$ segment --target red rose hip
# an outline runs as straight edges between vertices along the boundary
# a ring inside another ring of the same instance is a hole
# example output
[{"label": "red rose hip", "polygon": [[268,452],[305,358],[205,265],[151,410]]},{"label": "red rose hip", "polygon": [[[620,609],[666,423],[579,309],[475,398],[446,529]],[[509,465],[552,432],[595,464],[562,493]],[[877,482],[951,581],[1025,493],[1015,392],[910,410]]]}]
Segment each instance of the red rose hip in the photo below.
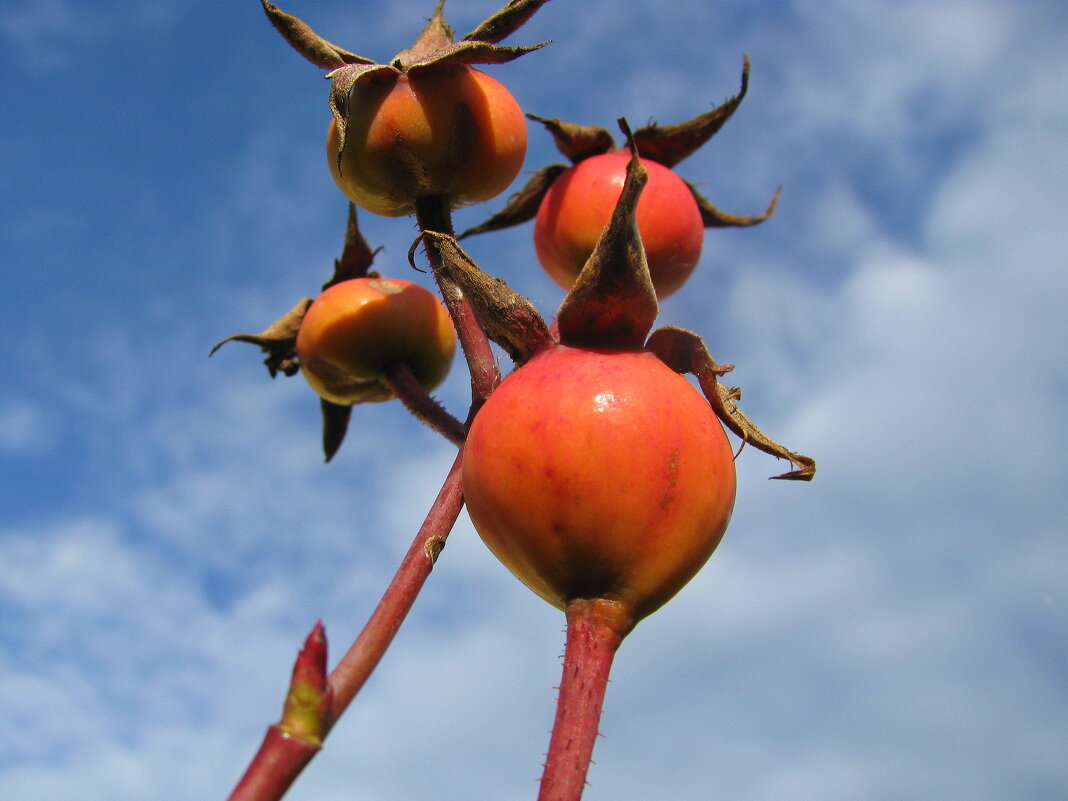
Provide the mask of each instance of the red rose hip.
[{"label": "red rose hip", "polygon": [[670,599],[701,568],[721,540],[732,511],[735,494],[735,472],[731,447],[720,423],[705,397],[651,353],[583,350],[559,345],[535,357],[505,380],[479,412],[469,432],[463,466],[464,495],[474,526],[491,551],[537,594],[561,609],[575,599],[596,599],[614,604],[629,621],[626,629]]}]

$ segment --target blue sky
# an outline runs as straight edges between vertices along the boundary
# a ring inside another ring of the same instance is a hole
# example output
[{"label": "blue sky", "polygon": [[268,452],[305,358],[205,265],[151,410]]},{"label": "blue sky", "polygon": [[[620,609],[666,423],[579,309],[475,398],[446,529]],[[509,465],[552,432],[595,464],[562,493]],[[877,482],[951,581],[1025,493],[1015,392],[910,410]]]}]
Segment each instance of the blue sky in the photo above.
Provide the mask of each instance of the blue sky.
[{"label": "blue sky", "polygon": [[[664,302],[661,321],[698,330],[719,360],[735,363],[746,409],[773,436],[820,461],[811,486],[766,481],[781,465],[750,449],[739,458],[739,497],[730,532],[703,573],[624,642],[614,669],[587,799],[1059,800],[1068,792],[1068,512],[1062,468],[1068,444],[1067,106],[1068,12],[1059,2],[677,2],[553,0],[509,44],[554,40],[545,50],[492,70],[530,112],[592,124],[685,120],[736,92],[743,52],[753,59],[750,97],[714,141],[678,167],[723,209],[754,212],[782,184],[778,215],[755,230],[709,232],[701,265],[686,291]],[[254,348],[233,343],[208,360],[209,346],[230,333],[258,330],[321,284],[339,250],[346,207],[325,169],[326,82],[274,33],[254,0],[89,3],[64,0],[1,0],[0,44],[4,122],[0,130],[0,255],[6,340],[0,367],[0,795],[22,801],[224,798],[279,708],[292,657],[314,620],[323,618],[336,656],[354,637],[416,530],[451,461],[451,449],[391,404],[356,409],[348,441],[330,465],[321,462],[317,401],[300,378],[269,380]],[[296,800],[532,798],[548,738],[563,641],[563,617],[527,591],[489,556],[463,516],[418,604],[383,664],[289,797]],[[290,1],[282,6],[349,50],[384,60],[414,39],[433,3]],[[552,314],[562,294],[535,266],[528,227],[470,241],[471,255]],[[413,224],[361,216],[383,272],[426,282],[405,263]],[[497,3],[449,0],[446,17],[467,32]],[[467,409],[467,378],[458,368],[439,394],[457,414]],[[558,159],[547,136],[532,128],[529,169]],[[500,207],[501,199],[458,216],[463,226]]]}]

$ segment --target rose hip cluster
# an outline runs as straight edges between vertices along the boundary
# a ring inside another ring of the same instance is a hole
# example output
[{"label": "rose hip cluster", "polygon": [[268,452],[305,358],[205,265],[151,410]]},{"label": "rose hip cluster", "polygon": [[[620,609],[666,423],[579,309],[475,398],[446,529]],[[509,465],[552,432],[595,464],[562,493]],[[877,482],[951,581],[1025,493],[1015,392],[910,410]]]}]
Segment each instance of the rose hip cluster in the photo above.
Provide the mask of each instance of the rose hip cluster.
[{"label": "rose hip cluster", "polygon": [[[331,85],[326,155],[329,172],[350,203],[344,250],[317,299],[306,298],[262,333],[228,337],[261,346],[270,375],[302,373],[321,400],[324,448],[328,461],[342,443],[354,405],[396,399],[459,447],[458,459],[410,552],[359,641],[327,676],[325,634],[318,624],[300,656],[284,712],[230,798],[280,798],[374,667],[441,550],[462,501],[485,545],[531,590],[566,613],[568,630],[563,679],[539,799],[576,801],[583,793],[610,665],[617,647],[639,621],[671,599],[701,568],[723,538],[735,501],[735,457],[724,426],[748,444],[792,463],[794,469],[776,478],[809,480],[816,464],[766,437],[738,408],[739,391],[719,381],[732,367],[715,363],[698,334],[671,326],[654,329],[659,300],[683,289],[700,259],[705,227],[752,226],[773,214],[776,196],[762,214],[742,217],[721,212],[674,172],[673,167],[709,140],[738,107],[748,88],[748,59],[738,96],[684,124],[631,129],[621,120],[622,148],[605,129],[524,114],[504,85],[472,65],[506,63],[542,47],[506,47],[497,43],[516,31],[547,0],[512,0],[460,40],[445,23],[440,2],[414,45],[383,65],[333,45],[298,19],[261,0],[270,21],[296,50],[327,72]],[[475,264],[458,240],[532,220],[536,261],[567,292],[551,328],[530,302]],[[420,230],[409,257],[422,245],[440,297],[417,284],[371,271],[373,253],[357,228],[356,207],[387,217],[414,215]],[[570,164],[544,167],[486,222],[455,237],[451,210],[494,198],[510,186],[524,164],[527,116],[543,125]],[[448,373],[458,339],[471,376],[472,404],[462,422],[429,395]],[[489,344],[492,340],[510,356],[515,366],[502,381]],[[700,391],[684,378],[693,373]]]}]

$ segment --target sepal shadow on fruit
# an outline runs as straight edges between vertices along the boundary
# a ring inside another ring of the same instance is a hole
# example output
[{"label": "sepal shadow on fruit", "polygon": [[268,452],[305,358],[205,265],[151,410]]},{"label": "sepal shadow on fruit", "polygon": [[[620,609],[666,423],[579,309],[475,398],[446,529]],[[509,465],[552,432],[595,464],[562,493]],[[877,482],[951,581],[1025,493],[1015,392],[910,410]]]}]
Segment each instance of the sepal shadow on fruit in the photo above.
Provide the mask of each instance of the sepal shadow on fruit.
[{"label": "sepal shadow on fruit", "polygon": [[337,126],[339,141],[337,156],[339,166],[345,145],[349,114],[349,99],[358,83],[393,82],[398,75],[436,70],[450,70],[462,65],[506,63],[542,47],[548,42],[529,46],[511,47],[501,46],[496,43],[518,30],[547,0],[513,0],[458,41],[443,17],[443,2],[438,2],[425,28],[410,48],[400,51],[386,65],[350,52],[322,38],[300,19],[286,13],[268,0],[261,0],[266,14],[278,32],[303,56],[318,67],[331,70],[327,75],[332,83],[329,103]]},{"label": "sepal shadow on fruit", "polygon": [[[658,163],[670,169],[695,152],[714,136],[739,107],[748,90],[750,63],[745,55],[740,90],[717,107],[685,122],[664,126],[652,123],[632,132],[640,157]],[[511,196],[503,209],[481,223],[462,232],[459,238],[515,226],[534,219],[542,201],[555,179],[570,167],[565,164],[551,164],[537,171],[524,187]],[[558,150],[574,165],[589,158],[616,150],[617,146],[610,132],[601,126],[586,126],[528,113],[527,117],[542,124],[551,135]],[[761,213],[746,215],[733,214],[720,210],[699,192],[694,184],[687,182],[701,213],[705,228],[753,226],[773,216],[779,191],[775,192],[766,209]]]}]

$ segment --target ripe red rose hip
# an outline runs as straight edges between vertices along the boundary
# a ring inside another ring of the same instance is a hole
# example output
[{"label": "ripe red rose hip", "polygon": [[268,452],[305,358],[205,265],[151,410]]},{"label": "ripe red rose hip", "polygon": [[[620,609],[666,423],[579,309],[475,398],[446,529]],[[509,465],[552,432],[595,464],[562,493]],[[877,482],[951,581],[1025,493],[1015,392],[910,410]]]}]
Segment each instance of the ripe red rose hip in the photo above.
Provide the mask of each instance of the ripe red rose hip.
[{"label": "ripe red rose hip", "polygon": [[[540,204],[534,227],[534,241],[539,262],[548,275],[562,287],[569,290],[588,258],[611,215],[622,190],[630,154],[624,151],[615,151],[584,159],[560,175],[553,183]],[[656,162],[641,159],[650,176],[637,205],[636,217],[653,284],[659,298],[663,299],[678,290],[692,273],[699,260],[703,243],[704,225],[697,203],[686,183],[668,168]]]},{"label": "ripe red rose hip", "polygon": [[448,374],[455,348],[454,328],[446,310],[436,296],[419,285],[400,279],[358,278],[343,281],[328,288],[312,303],[302,321],[297,335],[296,348],[302,372],[310,385],[324,399],[342,405],[390,400],[394,395],[384,380],[388,369],[397,363],[406,365],[427,391],[437,387]]},{"label": "ripe red rose hip", "polygon": [[538,355],[507,378],[479,411],[468,434],[463,466],[464,497],[475,528],[492,552],[536,593],[560,609],[575,599],[601,599],[618,605],[635,623],[672,597],[702,566],[721,540],[733,508],[736,485],[732,451],[721,424],[703,395],[651,353],[588,350],[557,346]]},{"label": "ripe red rose hip", "polygon": [[339,138],[336,123],[331,119],[327,140],[327,159],[336,184],[358,206],[387,217],[412,213],[415,200],[433,196],[448,196],[453,207],[484,201],[501,194],[516,177],[525,158],[527,139],[526,120],[517,102],[504,86],[487,74],[464,65],[405,73],[384,70],[373,79],[355,83],[350,97],[345,146],[338,165]]}]

